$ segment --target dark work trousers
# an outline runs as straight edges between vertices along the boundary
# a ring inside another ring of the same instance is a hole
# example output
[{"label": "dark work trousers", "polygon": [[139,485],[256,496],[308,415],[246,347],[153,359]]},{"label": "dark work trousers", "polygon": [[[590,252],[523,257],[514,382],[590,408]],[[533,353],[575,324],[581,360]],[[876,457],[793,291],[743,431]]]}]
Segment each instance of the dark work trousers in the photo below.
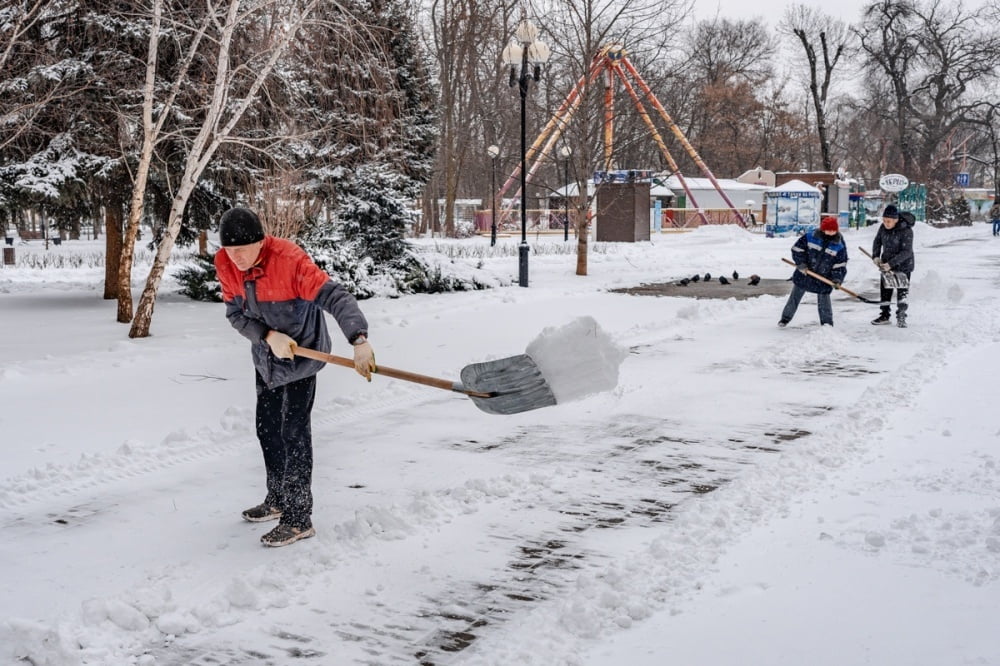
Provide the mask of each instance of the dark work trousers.
[{"label": "dark work trousers", "polygon": [[[885,287],[884,281],[880,280],[880,309],[883,316],[887,318],[890,316],[892,298],[894,289]],[[905,320],[907,315],[908,305],[907,299],[908,295],[908,288],[904,289],[895,289],[897,306],[897,318]],[[909,280],[910,273],[905,273]]]},{"label": "dark work trousers", "polygon": [[303,528],[311,526],[312,499],[311,480],[313,461],[311,434],[311,411],[314,403],[316,380],[315,375],[272,389],[267,389],[259,373],[257,375],[256,431],[262,450],[266,470],[267,492],[265,503],[282,509],[281,523]]},{"label": "dark work trousers", "polygon": [[[806,291],[805,289],[793,283],[793,287],[782,313],[781,320],[787,323],[792,320]],[[833,326],[833,313],[830,293],[816,293],[819,318],[821,323]]]}]

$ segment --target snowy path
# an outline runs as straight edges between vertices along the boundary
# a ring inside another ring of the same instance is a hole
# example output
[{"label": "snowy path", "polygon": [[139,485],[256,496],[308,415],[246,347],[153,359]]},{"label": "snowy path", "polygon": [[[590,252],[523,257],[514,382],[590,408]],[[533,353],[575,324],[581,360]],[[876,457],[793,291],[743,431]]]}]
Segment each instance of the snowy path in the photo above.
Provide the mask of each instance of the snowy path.
[{"label": "snowy path", "polygon": [[[484,414],[463,397],[377,378],[370,386],[340,368],[322,372],[314,416],[316,537],[286,549],[263,550],[256,539],[268,526],[243,524],[238,511],[262,498],[262,472],[251,426],[252,384],[244,346],[234,339],[217,307],[169,299],[158,307],[159,335],[148,341],[84,344],[114,331],[105,308],[79,305],[79,340],[59,346],[48,332],[39,341],[54,352],[35,358],[29,345],[0,357],[1,424],[19,445],[0,480],[0,525],[10,537],[0,547],[0,591],[0,656],[28,653],[37,664],[390,664],[636,664],[634,646],[644,632],[672,633],[685,663],[731,663],[736,646],[703,654],[719,599],[730,600],[734,621],[745,621],[759,592],[728,577],[733,567],[760,559],[775,530],[786,540],[817,538],[802,525],[824,515],[830,550],[862,558],[875,551],[995,593],[1000,550],[967,545],[960,561],[934,546],[950,538],[972,540],[998,518],[996,442],[1000,427],[969,426],[961,415],[935,412],[958,372],[984,395],[997,363],[975,365],[975,358],[997,353],[1000,307],[994,300],[996,254],[961,252],[961,234],[921,249],[910,329],[870,327],[872,307],[835,297],[836,329],[818,328],[814,301],[806,299],[790,329],[774,327],[783,298],[701,301],[608,294],[602,288],[638,280],[626,273],[582,290],[570,277],[545,282],[545,256],[534,287],[365,303],[382,363],[452,378],[464,363],[519,353],[542,328],[589,314],[631,351],[616,391],[504,419]],[[890,506],[892,483],[934,484],[953,493],[956,478],[978,474],[977,495],[964,512],[908,516],[901,505],[888,516],[830,502],[854,482],[854,499],[881,491]],[[924,480],[916,468],[885,479],[878,450],[920,441],[921,456],[933,456],[925,432],[967,443],[951,477]],[[760,240],[714,250],[710,260],[728,265],[771,265],[787,243]],[[60,314],[16,293],[3,304],[38,331],[58,328]],[[671,248],[665,257],[680,276],[704,267]],[[870,474],[827,489],[828,479],[857,467]],[[996,645],[970,645],[969,657],[1000,655]],[[762,564],[761,584],[782,591],[781,581],[768,581]],[[906,550],[922,538],[929,551]],[[985,400],[969,402],[971,415]]]}]

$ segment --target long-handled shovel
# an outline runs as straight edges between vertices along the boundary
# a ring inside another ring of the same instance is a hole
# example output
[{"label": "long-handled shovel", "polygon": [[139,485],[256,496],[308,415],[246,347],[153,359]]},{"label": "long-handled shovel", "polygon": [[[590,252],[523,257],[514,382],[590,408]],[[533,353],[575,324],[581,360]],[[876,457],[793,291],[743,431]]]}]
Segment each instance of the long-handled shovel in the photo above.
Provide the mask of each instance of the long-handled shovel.
[{"label": "long-handled shovel", "polygon": [[[909,288],[909,279],[905,273],[881,270],[882,282],[886,288],[900,288],[904,289]],[[874,261],[874,257],[862,247],[859,246],[859,250],[869,258]]]},{"label": "long-handled shovel", "polygon": [[[461,383],[379,365],[375,372],[380,375],[464,394],[471,398],[478,408],[487,413],[503,415],[514,414],[556,404],[556,399],[537,365],[527,354],[467,365],[461,371]],[[354,363],[351,359],[296,346],[295,355],[354,369]]]},{"label": "long-handled shovel", "polygon": [[[866,298],[847,288],[837,284],[818,274],[810,270],[806,269],[806,274],[816,279],[844,292],[853,297],[865,303],[874,304],[879,304],[879,301]],[[782,258],[782,261],[792,266],[796,266],[796,264],[787,258]]]}]

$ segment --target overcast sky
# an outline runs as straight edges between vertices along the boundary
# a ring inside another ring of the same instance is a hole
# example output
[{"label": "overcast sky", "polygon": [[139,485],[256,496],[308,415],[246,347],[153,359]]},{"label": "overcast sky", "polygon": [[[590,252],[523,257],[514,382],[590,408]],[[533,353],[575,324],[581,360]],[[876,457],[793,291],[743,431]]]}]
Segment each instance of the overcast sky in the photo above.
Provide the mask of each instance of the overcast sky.
[{"label": "overcast sky", "polygon": [[823,2],[815,0],[760,0],[753,1],[742,0],[699,0],[695,5],[695,15],[707,19],[716,14],[717,9],[720,16],[738,19],[749,19],[760,16],[765,18],[773,25],[780,19],[790,4],[802,4],[816,8],[830,15],[837,16],[846,22],[852,23],[857,21],[863,6],[867,4],[867,0],[840,0],[836,2]]}]

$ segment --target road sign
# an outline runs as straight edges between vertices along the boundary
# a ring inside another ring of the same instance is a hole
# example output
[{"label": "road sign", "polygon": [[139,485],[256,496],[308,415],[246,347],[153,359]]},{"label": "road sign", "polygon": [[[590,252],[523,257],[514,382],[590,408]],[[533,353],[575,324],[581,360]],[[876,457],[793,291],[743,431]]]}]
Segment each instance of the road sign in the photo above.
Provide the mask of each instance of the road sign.
[{"label": "road sign", "polygon": [[883,191],[890,192],[898,192],[903,190],[909,185],[909,181],[904,175],[898,174],[885,174],[879,178],[879,186]]}]

